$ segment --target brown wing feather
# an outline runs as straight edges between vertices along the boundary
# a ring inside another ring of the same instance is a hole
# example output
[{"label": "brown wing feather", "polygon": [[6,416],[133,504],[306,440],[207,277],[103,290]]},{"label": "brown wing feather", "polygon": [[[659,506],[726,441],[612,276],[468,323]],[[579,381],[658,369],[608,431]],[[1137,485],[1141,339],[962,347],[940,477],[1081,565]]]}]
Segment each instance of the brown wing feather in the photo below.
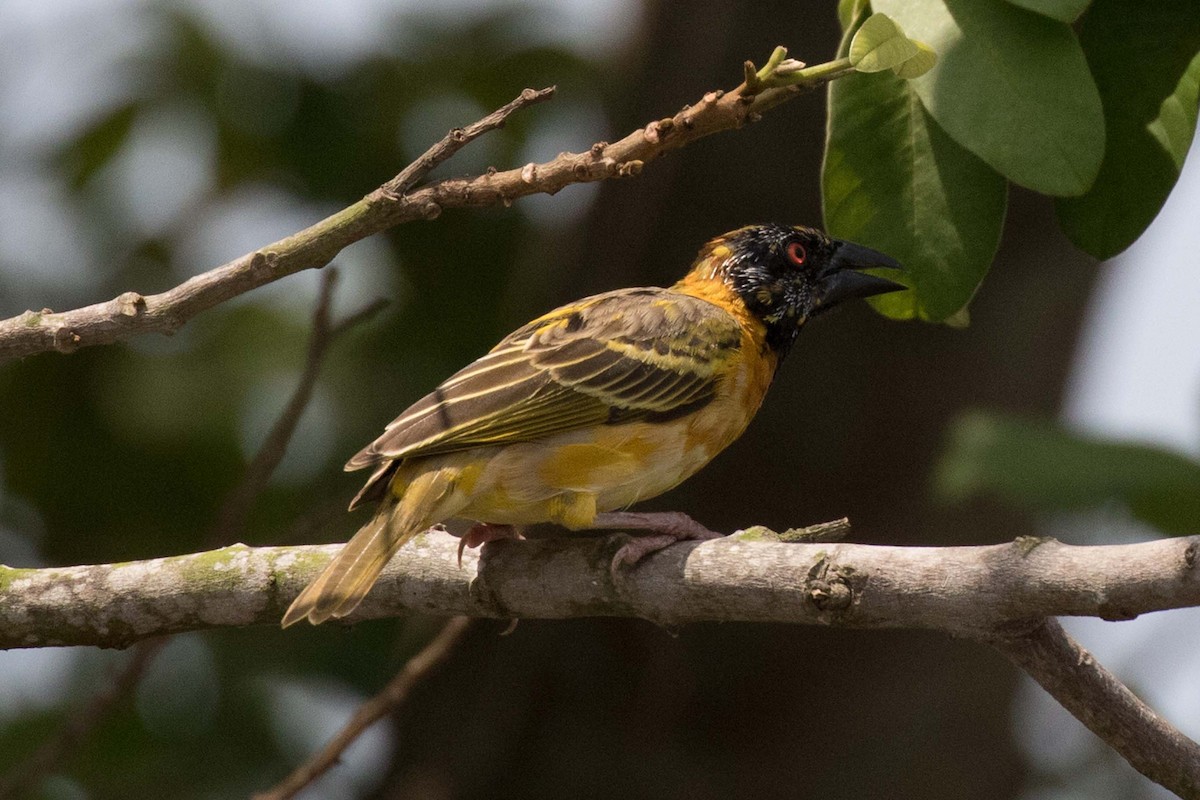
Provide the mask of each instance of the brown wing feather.
[{"label": "brown wing feather", "polygon": [[[347,469],[356,469],[404,458],[448,452],[486,444],[527,441],[586,426],[665,415],[680,408],[695,407],[711,399],[721,375],[720,363],[741,345],[740,329],[734,317],[710,302],[664,289],[632,289],[598,295],[553,311],[510,334],[487,355],[456,373],[394,420],[382,435],[348,462]],[[372,486],[391,472],[380,468],[360,496],[370,497]]]}]

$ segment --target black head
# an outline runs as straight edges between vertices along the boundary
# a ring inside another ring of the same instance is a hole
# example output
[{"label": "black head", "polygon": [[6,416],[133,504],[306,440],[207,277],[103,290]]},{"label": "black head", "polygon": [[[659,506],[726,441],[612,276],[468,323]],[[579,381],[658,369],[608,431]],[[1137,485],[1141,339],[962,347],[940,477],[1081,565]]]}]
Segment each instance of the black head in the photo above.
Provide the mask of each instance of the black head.
[{"label": "black head", "polygon": [[696,269],[706,269],[711,277],[720,278],[739,294],[748,309],[767,326],[767,344],[782,354],[786,352],[805,322],[845,301],[905,289],[903,285],[887,279],[863,273],[857,270],[877,268],[901,269],[900,264],[884,254],[856,244],[832,238],[813,228],[770,224],[745,227],[712,241],[702,253]]}]

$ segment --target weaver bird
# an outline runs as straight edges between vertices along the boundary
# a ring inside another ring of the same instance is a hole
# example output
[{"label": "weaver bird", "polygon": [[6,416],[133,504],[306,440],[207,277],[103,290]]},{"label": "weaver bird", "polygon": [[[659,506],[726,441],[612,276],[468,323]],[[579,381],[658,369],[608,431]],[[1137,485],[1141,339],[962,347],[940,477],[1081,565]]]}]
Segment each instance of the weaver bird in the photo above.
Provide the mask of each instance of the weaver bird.
[{"label": "weaver bird", "polygon": [[630,288],[599,294],[561,307],[514,331],[483,357],[459,371],[396,418],[383,434],[347,462],[346,470],[375,469],[349,507],[378,500],[375,514],[290,606],[281,622],[285,627],[305,618],[314,624],[349,614],[359,604],[395,552],[421,531],[454,517],[478,522],[461,540],[467,546],[518,535],[514,526],[551,521],[570,529],[621,529],[643,533],[616,553],[614,569],[679,540],[719,537],[684,514],[616,511],[664,492],[684,481],[740,436],[757,411],[778,367],[806,321],[843,301],[904,289],[901,284],[856,270],[901,266],[886,255],[803,226],[762,225],[742,228],[711,240],[700,252],[687,276],[669,288]]}]

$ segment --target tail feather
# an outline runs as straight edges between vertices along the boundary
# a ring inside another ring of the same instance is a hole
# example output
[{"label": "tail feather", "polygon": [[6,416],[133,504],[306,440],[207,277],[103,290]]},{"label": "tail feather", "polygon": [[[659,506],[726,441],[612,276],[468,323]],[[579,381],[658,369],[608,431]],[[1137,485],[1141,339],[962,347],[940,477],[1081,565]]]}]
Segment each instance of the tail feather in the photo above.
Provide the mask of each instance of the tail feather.
[{"label": "tail feather", "polygon": [[288,609],[282,620],[282,627],[287,627],[307,617],[315,626],[333,617],[342,617],[354,610],[377,579],[391,557],[417,531],[393,533],[391,529],[393,507],[389,504],[380,508],[376,514],[339,552],[322,573],[305,588]]},{"label": "tail feather", "polygon": [[448,507],[457,472],[446,468],[423,473],[410,484],[402,499],[387,496],[371,520],[358,531],[319,575],[296,598],[285,613],[281,623],[284,628],[306,618],[314,625],[350,614],[361,602],[398,549],[428,527],[453,515],[459,509]]}]

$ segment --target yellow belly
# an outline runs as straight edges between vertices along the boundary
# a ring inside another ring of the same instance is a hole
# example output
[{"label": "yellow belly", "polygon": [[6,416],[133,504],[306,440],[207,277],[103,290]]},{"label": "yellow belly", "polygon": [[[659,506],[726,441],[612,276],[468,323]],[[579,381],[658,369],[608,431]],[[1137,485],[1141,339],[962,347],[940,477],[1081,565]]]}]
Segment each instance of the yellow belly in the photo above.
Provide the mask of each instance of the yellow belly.
[{"label": "yellow belly", "polygon": [[596,513],[627,508],[638,501],[659,495],[690,477],[741,434],[757,411],[774,372],[774,360],[755,359],[731,375],[719,395],[699,410],[667,422],[633,422],[571,431],[535,441],[484,447],[408,461],[398,471],[392,489],[401,495],[413,475],[433,469],[449,469],[458,476],[445,509],[454,516],[496,524],[528,524],[551,521],[572,528],[588,527]]}]

